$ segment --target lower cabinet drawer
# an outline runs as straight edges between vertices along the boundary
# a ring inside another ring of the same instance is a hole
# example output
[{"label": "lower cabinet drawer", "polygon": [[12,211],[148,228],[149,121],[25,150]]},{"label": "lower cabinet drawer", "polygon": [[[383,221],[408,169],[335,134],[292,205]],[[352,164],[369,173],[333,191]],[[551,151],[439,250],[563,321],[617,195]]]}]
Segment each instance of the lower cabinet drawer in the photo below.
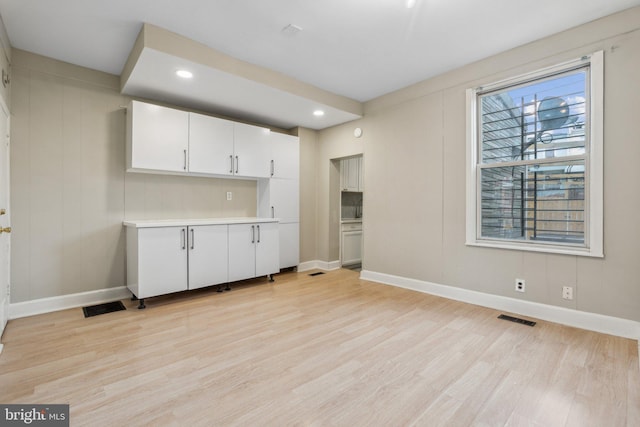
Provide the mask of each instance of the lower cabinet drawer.
[{"label": "lower cabinet drawer", "polygon": [[344,231],[361,231],[362,229],[362,223],[344,223],[341,225],[341,229],[344,233]]}]

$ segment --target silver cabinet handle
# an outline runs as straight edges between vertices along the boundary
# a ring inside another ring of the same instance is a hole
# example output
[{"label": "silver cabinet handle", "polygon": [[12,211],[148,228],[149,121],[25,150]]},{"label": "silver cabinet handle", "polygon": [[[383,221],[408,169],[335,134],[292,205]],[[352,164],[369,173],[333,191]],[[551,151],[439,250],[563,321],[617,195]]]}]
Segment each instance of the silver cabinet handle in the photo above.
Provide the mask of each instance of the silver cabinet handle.
[{"label": "silver cabinet handle", "polygon": [[271,160],[271,176],[275,175],[274,174],[274,160]]},{"label": "silver cabinet handle", "polygon": [[260,243],[260,225],[257,225],[257,229],[258,233],[257,243]]},{"label": "silver cabinet handle", "polygon": [[185,230],[183,227],[181,230],[181,241],[183,251],[185,248],[186,250],[185,234]]},{"label": "silver cabinet handle", "polygon": [[252,230],[252,243],[255,243],[255,226],[253,225],[251,226]]},{"label": "silver cabinet handle", "polygon": [[230,171],[228,172],[233,173],[233,155],[228,156],[230,157]]},{"label": "silver cabinet handle", "polygon": [[194,229],[192,228],[190,229],[191,233],[191,248],[193,251],[194,247],[195,238],[194,235]]},{"label": "silver cabinet handle", "polygon": [[237,156],[235,156],[235,161],[236,159],[235,166],[235,172],[237,175],[238,171],[239,161],[239,157]]},{"label": "silver cabinet handle", "polygon": [[273,206],[271,208],[272,214],[272,218],[275,218],[275,210]]},{"label": "silver cabinet handle", "polygon": [[183,168],[186,172],[187,168],[187,151],[185,148],[183,151],[184,157],[184,161]]}]

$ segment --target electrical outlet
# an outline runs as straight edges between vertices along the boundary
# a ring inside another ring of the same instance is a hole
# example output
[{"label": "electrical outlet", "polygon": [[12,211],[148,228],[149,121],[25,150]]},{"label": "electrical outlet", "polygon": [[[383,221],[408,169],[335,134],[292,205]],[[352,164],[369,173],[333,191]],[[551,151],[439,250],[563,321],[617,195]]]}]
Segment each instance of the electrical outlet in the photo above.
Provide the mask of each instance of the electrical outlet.
[{"label": "electrical outlet", "polygon": [[516,279],[515,282],[515,291],[524,293],[525,291],[525,280],[523,279]]},{"label": "electrical outlet", "polygon": [[573,287],[565,286],[563,288],[562,294],[562,298],[568,300],[573,300]]},{"label": "electrical outlet", "polygon": [[232,192],[227,192],[226,195],[226,200],[231,201],[232,199]]}]

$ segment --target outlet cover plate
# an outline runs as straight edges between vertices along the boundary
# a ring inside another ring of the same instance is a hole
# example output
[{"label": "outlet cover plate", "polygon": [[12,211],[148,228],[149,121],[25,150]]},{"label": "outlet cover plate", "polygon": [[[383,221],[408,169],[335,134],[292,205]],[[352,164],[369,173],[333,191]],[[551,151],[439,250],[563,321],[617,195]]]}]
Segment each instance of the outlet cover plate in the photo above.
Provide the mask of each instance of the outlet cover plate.
[{"label": "outlet cover plate", "polygon": [[568,300],[573,300],[573,287],[568,286],[564,286],[563,288],[562,295],[563,299]]}]

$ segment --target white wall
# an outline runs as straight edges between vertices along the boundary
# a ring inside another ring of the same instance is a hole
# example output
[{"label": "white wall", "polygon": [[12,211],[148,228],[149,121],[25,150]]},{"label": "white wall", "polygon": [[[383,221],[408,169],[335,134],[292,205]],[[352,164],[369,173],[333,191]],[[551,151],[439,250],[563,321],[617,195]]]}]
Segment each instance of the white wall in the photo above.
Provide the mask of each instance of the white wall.
[{"label": "white wall", "polygon": [[[330,159],[357,151],[352,134],[354,126],[362,127],[365,170],[363,269],[408,278],[492,294],[640,321],[640,228],[637,219],[640,208],[640,194],[636,185],[640,148],[637,119],[640,115],[640,8],[634,8],[464,67],[366,103],[364,119],[320,132],[319,185],[319,211],[319,258],[330,262],[335,256],[326,233],[334,215],[328,209]],[[601,49],[605,50],[605,259],[599,259],[465,246],[465,89],[578,57]],[[575,299],[569,302],[561,298],[562,286],[574,286]],[[514,279],[525,278],[527,286],[526,294],[514,293]]]}]

